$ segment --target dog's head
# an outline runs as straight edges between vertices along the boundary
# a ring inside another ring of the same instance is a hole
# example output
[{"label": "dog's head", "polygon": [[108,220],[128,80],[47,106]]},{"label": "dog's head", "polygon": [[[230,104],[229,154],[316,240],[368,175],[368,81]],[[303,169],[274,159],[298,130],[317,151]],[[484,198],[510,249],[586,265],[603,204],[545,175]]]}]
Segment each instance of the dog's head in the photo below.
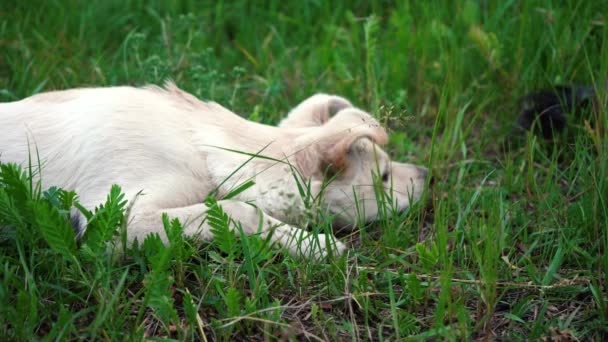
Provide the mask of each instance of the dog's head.
[{"label": "dog's head", "polygon": [[343,225],[353,225],[362,220],[366,222],[374,221],[381,216],[390,215],[390,210],[380,212],[382,207],[404,210],[421,197],[428,173],[426,169],[418,166],[392,161],[387,154],[380,146],[386,143],[388,139],[387,133],[375,119],[367,113],[351,106],[346,102],[334,116],[319,124],[303,137],[301,146],[307,146],[296,154],[296,162],[300,170],[308,179],[319,184],[323,203],[336,218],[337,223]]}]

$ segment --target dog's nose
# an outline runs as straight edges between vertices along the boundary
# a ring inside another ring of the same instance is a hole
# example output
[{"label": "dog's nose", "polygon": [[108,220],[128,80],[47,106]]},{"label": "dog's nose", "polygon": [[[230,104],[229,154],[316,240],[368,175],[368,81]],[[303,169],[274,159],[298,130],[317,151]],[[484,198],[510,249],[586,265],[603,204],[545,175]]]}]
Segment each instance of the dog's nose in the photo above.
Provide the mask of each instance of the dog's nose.
[{"label": "dog's nose", "polygon": [[[419,178],[423,179],[426,181],[429,176],[429,172],[427,168],[421,167],[417,167],[418,172],[419,174]],[[429,182],[429,186],[431,186],[433,185],[435,181],[435,177],[431,176],[430,177]]]},{"label": "dog's nose", "polygon": [[417,167],[417,169],[419,176],[418,176],[419,178],[426,179],[428,175],[428,169],[423,167]]}]

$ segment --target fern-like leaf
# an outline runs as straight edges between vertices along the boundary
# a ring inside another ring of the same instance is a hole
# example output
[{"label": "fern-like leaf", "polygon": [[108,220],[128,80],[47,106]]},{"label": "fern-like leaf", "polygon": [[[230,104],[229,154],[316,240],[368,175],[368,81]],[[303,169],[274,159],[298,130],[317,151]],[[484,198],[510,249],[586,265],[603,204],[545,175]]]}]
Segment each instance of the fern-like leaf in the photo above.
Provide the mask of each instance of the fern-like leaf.
[{"label": "fern-like leaf", "polygon": [[28,204],[31,198],[31,192],[27,175],[18,164],[0,164],[0,222],[4,225],[13,225],[17,227],[23,228],[26,223],[31,223],[33,217],[31,210]]},{"label": "fern-like leaf", "polygon": [[24,227],[26,224],[25,219],[16,204],[12,197],[2,188],[0,188],[0,226],[11,227]]},{"label": "fern-like leaf", "polygon": [[150,234],[145,239],[142,247],[149,263],[151,270],[145,277],[144,282],[144,286],[146,289],[146,300],[147,306],[153,309],[163,322],[167,324],[172,320],[177,321],[177,312],[174,307],[172,297],[168,295],[170,292],[170,288],[173,284],[173,278],[169,271],[173,248],[169,246],[164,245],[158,234]]},{"label": "fern-like leaf", "polygon": [[231,286],[224,295],[224,298],[227,310],[228,315],[234,317],[240,315],[241,311],[241,295],[237,289]]},{"label": "fern-like leaf", "polygon": [[78,204],[76,206],[88,220],[87,229],[83,238],[83,243],[87,244],[92,252],[96,255],[102,251],[105,245],[117,232],[124,218],[125,207],[127,202],[124,198],[124,195],[118,185],[113,185],[107,198],[105,203],[96,208],[94,214],[88,211]]},{"label": "fern-like leaf", "polygon": [[235,257],[238,251],[238,242],[234,232],[231,228],[233,222],[216,200],[212,198],[207,198],[206,205],[210,208],[207,212],[207,222],[210,227],[210,230],[214,238],[214,242],[223,253],[227,254],[229,259]]},{"label": "fern-like leaf", "polygon": [[42,200],[37,201],[32,201],[30,205],[32,209],[36,225],[44,239],[52,249],[70,260],[73,257],[76,250],[75,234],[73,229],[66,216],[61,214],[58,208],[51,206],[50,202]]}]

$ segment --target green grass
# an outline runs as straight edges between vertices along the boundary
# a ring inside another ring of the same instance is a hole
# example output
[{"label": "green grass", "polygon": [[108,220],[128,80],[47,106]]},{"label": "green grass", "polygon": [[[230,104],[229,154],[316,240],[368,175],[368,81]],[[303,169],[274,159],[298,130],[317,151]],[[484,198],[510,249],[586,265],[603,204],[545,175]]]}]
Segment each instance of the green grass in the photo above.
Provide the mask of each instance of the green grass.
[{"label": "green grass", "polygon": [[[5,226],[0,239],[0,340],[58,339],[109,340],[171,338],[183,340],[282,339],[338,340],[483,339],[498,336],[513,340],[565,337],[600,340],[608,337],[608,118],[606,89],[600,90],[600,106],[594,118],[574,120],[569,132],[550,144],[532,136],[518,136],[514,149],[503,148],[518,114],[518,99],[528,91],[560,83],[604,83],[608,74],[608,5],[603,1],[352,1],[347,4],[335,1],[218,1],[214,3],[189,1],[5,1],[0,3],[0,101],[11,101],[46,90],[86,86],[159,83],[168,78],[202,99],[212,99],[253,120],[274,124],[301,100],[318,91],[341,94],[380,118],[392,131],[389,150],[396,159],[427,165],[437,180],[427,199],[394,219],[363,227],[341,238],[353,246],[345,257],[319,262],[294,259],[271,248],[259,238],[233,239],[222,231],[223,213],[216,211],[220,240],[208,244],[183,239],[178,222],[165,222],[172,243],[166,247],[153,237],[127,251],[121,244],[112,252],[104,243],[123,226],[124,205],[118,187],[111,190],[106,204],[89,214],[97,217],[95,226],[79,244],[61,244],[74,236],[65,222],[66,212],[73,204],[73,193],[31,185],[31,174],[4,165],[0,177],[0,224]],[[328,229],[327,221],[313,228]]]}]

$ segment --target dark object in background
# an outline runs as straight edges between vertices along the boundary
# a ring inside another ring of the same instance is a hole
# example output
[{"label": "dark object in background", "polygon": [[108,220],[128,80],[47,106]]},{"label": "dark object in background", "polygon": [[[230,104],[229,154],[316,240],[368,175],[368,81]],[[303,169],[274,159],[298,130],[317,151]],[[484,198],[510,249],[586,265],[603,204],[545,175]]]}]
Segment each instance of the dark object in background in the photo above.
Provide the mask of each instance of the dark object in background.
[{"label": "dark object in background", "polygon": [[548,89],[528,94],[523,100],[522,106],[523,108],[519,116],[518,121],[519,125],[527,130],[533,130],[535,133],[540,134],[546,139],[551,139],[566,128],[568,123],[567,116],[568,113],[577,114],[592,104],[594,96],[594,90],[593,86],[556,86],[552,89]]}]

